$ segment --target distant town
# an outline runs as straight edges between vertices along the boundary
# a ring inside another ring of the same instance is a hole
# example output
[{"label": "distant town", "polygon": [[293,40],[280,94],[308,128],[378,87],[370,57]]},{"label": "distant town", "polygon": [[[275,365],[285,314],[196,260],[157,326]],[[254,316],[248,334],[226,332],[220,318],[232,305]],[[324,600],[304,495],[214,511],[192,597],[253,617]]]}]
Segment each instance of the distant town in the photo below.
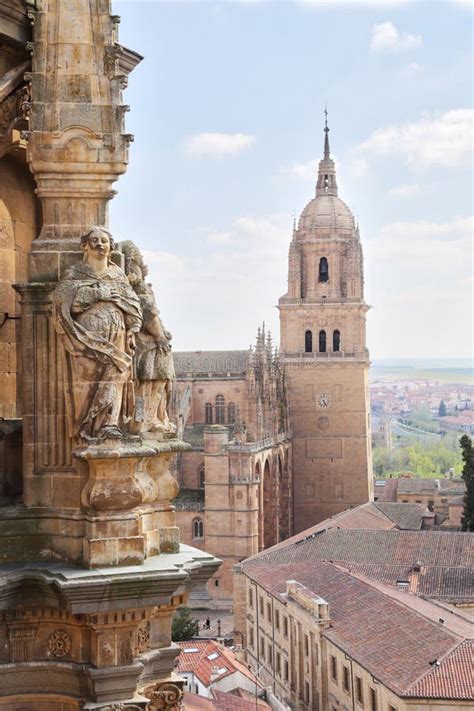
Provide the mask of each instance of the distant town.
[{"label": "distant town", "polygon": [[417,367],[401,367],[398,363],[384,366],[376,362],[371,370],[370,394],[372,425],[373,464],[375,477],[420,477],[424,478],[451,477],[459,475],[462,467],[459,445],[459,436],[474,433],[474,384],[472,380],[472,372],[469,368],[453,367],[447,360],[442,367],[433,367],[428,364],[421,364]]}]

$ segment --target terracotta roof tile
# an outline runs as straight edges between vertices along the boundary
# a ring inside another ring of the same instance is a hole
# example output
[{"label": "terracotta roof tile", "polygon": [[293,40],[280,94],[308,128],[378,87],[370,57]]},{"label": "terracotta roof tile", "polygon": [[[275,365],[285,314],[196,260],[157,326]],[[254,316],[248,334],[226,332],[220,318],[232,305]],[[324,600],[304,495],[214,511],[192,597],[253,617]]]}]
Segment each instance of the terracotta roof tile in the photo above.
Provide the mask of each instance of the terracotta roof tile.
[{"label": "terracotta roof tile", "polygon": [[[175,643],[180,647],[181,651],[177,659],[177,672],[192,672],[199,678],[203,685],[207,687],[211,686],[213,673],[215,671],[220,670],[220,672],[215,678],[220,679],[238,672],[250,679],[251,681],[255,681],[255,677],[246,666],[237,660],[232,650],[222,646],[211,640],[203,641],[199,640],[184,641]],[[196,651],[185,651],[187,650],[198,650]]]},{"label": "terracotta roof tile", "polygon": [[254,696],[245,692],[241,689],[240,689],[235,692],[227,693],[216,690],[212,691],[215,697],[214,708],[220,711],[256,711],[257,709],[262,711],[272,709],[266,702],[259,698],[256,700]]},{"label": "terracotta roof tile", "polygon": [[372,505],[381,511],[396,524],[397,528],[409,530],[420,530],[422,526],[424,516],[430,513],[426,506],[422,504],[410,503],[382,502],[378,501]]},{"label": "terracotta roof tile", "polygon": [[[433,616],[439,615],[439,611],[432,604],[400,591],[393,591],[404,597],[406,604],[391,596],[388,588],[380,583],[372,584],[323,561],[313,565],[294,563],[266,565],[245,572],[272,594],[285,599],[286,580],[293,578],[329,602],[330,608],[331,626],[324,631],[324,635],[347,653],[384,684],[398,694],[404,694],[426,674],[431,672],[430,660],[446,656],[462,641],[461,637],[444,626],[426,617],[425,608],[434,609]],[[411,608],[411,604],[419,601],[422,613]],[[465,627],[468,623],[462,620],[459,625]]]},{"label": "terracotta roof tile", "polygon": [[243,563],[244,567],[257,565],[261,562],[277,561],[279,563],[304,562],[320,560],[358,564],[411,565],[417,562],[427,566],[439,566],[447,568],[461,566],[469,567],[474,565],[474,535],[466,533],[441,531],[359,530],[361,529],[344,530],[337,528],[322,530],[315,527],[297,536],[252,557]]},{"label": "terracotta roof tile", "polygon": [[426,673],[408,689],[404,696],[443,699],[474,700],[474,676],[473,672],[474,650],[474,640],[468,640],[461,643],[438,661],[440,665],[434,664],[430,672]]},{"label": "terracotta roof tile", "polygon": [[[393,478],[392,479],[380,480],[376,479],[374,482],[374,497],[376,497],[378,502],[396,502],[397,498],[397,491],[398,483],[399,479]],[[378,484],[379,481],[384,483]]]}]

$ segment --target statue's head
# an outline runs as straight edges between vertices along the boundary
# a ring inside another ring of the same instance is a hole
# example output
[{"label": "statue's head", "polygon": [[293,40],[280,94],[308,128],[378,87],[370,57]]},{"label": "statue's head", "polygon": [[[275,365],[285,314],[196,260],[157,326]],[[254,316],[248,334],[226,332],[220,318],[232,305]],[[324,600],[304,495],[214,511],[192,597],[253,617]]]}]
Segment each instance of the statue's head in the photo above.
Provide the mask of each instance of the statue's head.
[{"label": "statue's head", "polygon": [[131,240],[127,240],[120,243],[120,248],[125,258],[125,271],[131,284],[134,285],[144,280],[148,273],[148,269],[144,263],[142,254],[136,245]]},{"label": "statue's head", "polygon": [[97,260],[101,261],[105,259],[109,262],[110,253],[115,247],[114,241],[110,232],[105,228],[101,226],[93,226],[81,236],[80,240],[81,248],[84,254],[84,261]]}]

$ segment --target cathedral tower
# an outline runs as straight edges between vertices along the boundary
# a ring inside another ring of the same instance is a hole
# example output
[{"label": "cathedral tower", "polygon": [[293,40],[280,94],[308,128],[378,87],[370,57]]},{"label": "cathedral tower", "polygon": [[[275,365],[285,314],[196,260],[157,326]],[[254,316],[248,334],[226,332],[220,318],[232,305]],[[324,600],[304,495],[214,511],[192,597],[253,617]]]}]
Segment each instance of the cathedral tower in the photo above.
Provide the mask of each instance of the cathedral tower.
[{"label": "cathedral tower", "polygon": [[355,506],[372,498],[372,474],[368,379],[369,355],[366,346],[366,313],[369,307],[365,304],[363,292],[363,259],[358,227],[349,208],[338,196],[335,165],[330,155],[328,128],[326,119],[323,158],[319,164],[315,196],[304,209],[294,229],[289,251],[288,291],[279,301],[282,352],[286,371],[291,423],[293,435],[294,521],[295,531],[300,531],[351,506]]}]

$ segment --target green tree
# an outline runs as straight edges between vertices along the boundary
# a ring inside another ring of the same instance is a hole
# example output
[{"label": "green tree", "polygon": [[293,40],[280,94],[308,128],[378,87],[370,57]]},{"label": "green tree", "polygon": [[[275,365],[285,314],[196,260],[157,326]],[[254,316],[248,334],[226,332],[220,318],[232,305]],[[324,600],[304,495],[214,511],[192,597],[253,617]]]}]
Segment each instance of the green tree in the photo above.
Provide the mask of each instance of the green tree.
[{"label": "green tree", "polygon": [[174,617],[172,623],[172,641],[185,641],[197,636],[199,633],[199,625],[198,620],[191,617],[191,610],[187,607],[180,607]]},{"label": "green tree", "polygon": [[462,457],[464,464],[462,473],[462,477],[466,486],[466,490],[464,496],[464,507],[461,522],[461,531],[467,531],[474,532],[474,451],[471,438],[464,434],[460,439]]},{"label": "green tree", "polygon": [[446,405],[444,401],[442,400],[441,400],[439,405],[438,412],[438,417],[445,417],[447,413]]}]

